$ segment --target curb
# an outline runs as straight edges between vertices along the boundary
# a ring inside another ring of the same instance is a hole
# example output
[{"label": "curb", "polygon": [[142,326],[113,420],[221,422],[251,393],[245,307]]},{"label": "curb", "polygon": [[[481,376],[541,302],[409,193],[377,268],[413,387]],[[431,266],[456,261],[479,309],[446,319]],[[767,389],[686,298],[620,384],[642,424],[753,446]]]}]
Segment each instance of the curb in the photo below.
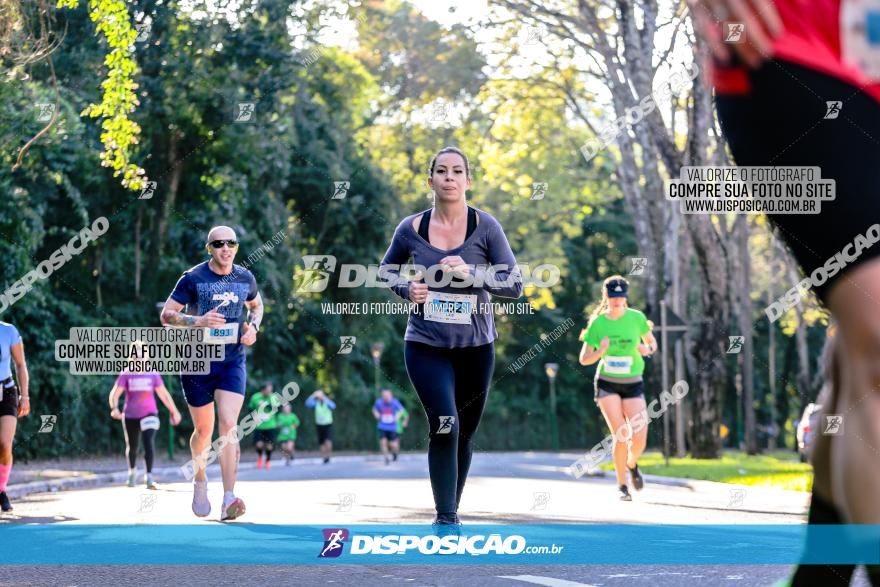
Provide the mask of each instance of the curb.
[{"label": "curb", "polygon": [[[28,482],[8,486],[6,492],[9,498],[14,499],[37,493],[53,492],[127,483],[128,474],[127,470],[118,472],[106,473],[85,473],[81,475],[54,480]],[[185,481],[179,466],[171,467],[153,468],[153,475],[158,478],[173,478],[178,477]],[[351,462],[375,459],[380,461],[382,456],[348,455],[333,456],[331,462]],[[295,462],[305,464],[322,464],[322,457],[297,458]],[[399,454],[398,460],[414,460],[426,458],[426,454]],[[251,470],[256,468],[253,462],[244,463],[240,462],[237,470]],[[207,467],[209,471],[216,470],[219,476],[219,463],[213,463]],[[138,476],[140,481],[138,485],[143,486],[142,477],[144,470],[140,467]]]}]

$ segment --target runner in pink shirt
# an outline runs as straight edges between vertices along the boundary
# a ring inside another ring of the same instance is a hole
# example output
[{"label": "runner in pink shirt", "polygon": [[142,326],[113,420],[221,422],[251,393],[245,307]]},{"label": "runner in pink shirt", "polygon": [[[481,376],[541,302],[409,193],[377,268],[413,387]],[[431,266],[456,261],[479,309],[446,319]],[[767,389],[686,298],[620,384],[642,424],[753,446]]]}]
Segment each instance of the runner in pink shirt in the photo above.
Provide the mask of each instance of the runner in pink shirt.
[{"label": "runner in pink shirt", "polygon": [[[154,393],[158,394],[161,400],[167,407],[171,415],[171,424],[175,426],[181,421],[181,415],[158,373],[122,373],[118,377],[109,395],[112,418],[124,421],[123,429],[126,445],[126,454],[129,466],[128,487],[134,487],[136,483],[136,459],[138,450],[139,438],[143,437],[145,464],[146,464],[145,483],[148,489],[157,489],[156,483],[152,476],[152,470],[154,459],[154,445],[155,435],[159,427],[158,411]],[[121,413],[118,408],[118,401],[121,394],[125,395],[124,409]]]}]

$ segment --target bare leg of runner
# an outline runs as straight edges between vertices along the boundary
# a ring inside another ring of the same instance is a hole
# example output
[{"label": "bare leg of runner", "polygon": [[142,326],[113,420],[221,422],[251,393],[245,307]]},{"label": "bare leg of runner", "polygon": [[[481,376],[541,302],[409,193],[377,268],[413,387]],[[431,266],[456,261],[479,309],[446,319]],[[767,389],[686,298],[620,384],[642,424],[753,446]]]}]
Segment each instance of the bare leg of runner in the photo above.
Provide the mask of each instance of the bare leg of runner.
[{"label": "bare leg of runner", "polygon": [[[646,447],[648,428],[647,424],[646,403],[643,397],[629,398],[622,400],[622,406],[623,414],[630,423],[633,429],[626,466],[631,469],[637,465],[637,462]],[[640,425],[639,421],[643,422],[645,425]],[[642,416],[638,416],[641,412]]]},{"label": "bare leg of runner", "polygon": [[198,457],[208,448],[211,442],[214,426],[214,404],[206,404],[208,405],[198,407],[188,406],[191,417],[193,421],[194,429],[190,439],[190,445],[192,456],[196,466],[194,479],[198,481],[206,481],[206,476],[205,469],[199,465],[203,464]]},{"label": "bare leg of runner", "polygon": [[227,437],[230,441],[221,449],[219,458],[223,483],[224,493],[232,492],[234,488],[240,454],[239,444],[235,434],[228,434],[237,425],[241,407],[244,400],[244,395],[219,389],[214,392],[217,405],[218,417],[218,432],[221,437]]},{"label": "bare leg of runner", "polygon": [[[13,439],[17,426],[17,418],[13,416],[0,416],[0,493],[5,493],[6,487],[13,463],[12,450]],[[4,512],[6,505],[4,502]]]},{"label": "bare leg of runner", "polygon": [[628,446],[628,442],[618,442],[617,432],[622,426],[626,426],[622,405],[622,400],[619,395],[612,394],[598,399],[599,406],[614,438],[613,461],[614,463],[618,486],[626,485],[626,479],[625,475]]}]

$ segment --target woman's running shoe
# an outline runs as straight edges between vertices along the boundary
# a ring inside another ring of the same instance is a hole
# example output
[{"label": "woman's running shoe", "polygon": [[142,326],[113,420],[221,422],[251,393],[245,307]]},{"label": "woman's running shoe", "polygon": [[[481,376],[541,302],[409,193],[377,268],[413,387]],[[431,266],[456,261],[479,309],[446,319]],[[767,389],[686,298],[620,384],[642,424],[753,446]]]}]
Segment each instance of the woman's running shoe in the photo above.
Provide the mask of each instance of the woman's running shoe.
[{"label": "woman's running shoe", "polygon": [[5,491],[2,492],[0,492],[0,509],[4,512],[8,512],[14,510],[7,495]]},{"label": "woman's running shoe", "polygon": [[633,486],[636,491],[641,491],[644,486],[644,480],[638,468],[637,463],[634,468],[628,468],[631,478]]},{"label": "woman's running shoe", "polygon": [[619,488],[619,499],[622,501],[632,501],[632,498],[629,492],[627,485],[623,484]]}]

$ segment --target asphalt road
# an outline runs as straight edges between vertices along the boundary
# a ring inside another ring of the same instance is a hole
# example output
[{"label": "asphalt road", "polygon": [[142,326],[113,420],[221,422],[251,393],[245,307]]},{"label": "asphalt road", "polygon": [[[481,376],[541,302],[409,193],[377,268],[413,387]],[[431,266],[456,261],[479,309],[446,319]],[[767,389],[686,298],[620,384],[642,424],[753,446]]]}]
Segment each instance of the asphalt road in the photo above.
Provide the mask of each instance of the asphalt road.
[{"label": "asphalt road", "polygon": [[[572,478],[565,473],[576,454],[514,453],[477,453],[460,510],[464,524],[560,523],[657,524],[803,524],[808,500],[806,494],[698,482],[694,488],[651,482],[628,503],[618,501],[613,478]],[[214,585],[478,585],[482,587],[526,585],[577,586],[769,585],[790,575],[791,567],[774,565],[464,565],[332,565],[228,566],[218,565],[197,566],[183,565],[153,566],[6,566],[0,574],[0,587],[8,585],[175,585],[195,583]],[[268,471],[255,469],[249,461],[242,464],[235,493],[246,501],[248,509],[240,524],[318,524],[330,527],[363,524],[425,524],[434,517],[425,455],[403,455],[400,461],[386,466],[380,458],[340,457],[325,465],[315,460],[295,461],[289,468],[279,461]],[[215,509],[207,519],[198,519],[190,512],[191,486],[175,475],[162,475],[159,490],[116,486],[30,495],[16,500],[14,513],[0,516],[0,533],[4,524],[216,524],[221,493],[218,470],[211,469],[209,496]],[[222,545],[205,544],[192,547],[214,551],[222,562]],[[621,549],[638,549],[638,544],[622,544]],[[861,575],[853,584],[868,585]]]}]

